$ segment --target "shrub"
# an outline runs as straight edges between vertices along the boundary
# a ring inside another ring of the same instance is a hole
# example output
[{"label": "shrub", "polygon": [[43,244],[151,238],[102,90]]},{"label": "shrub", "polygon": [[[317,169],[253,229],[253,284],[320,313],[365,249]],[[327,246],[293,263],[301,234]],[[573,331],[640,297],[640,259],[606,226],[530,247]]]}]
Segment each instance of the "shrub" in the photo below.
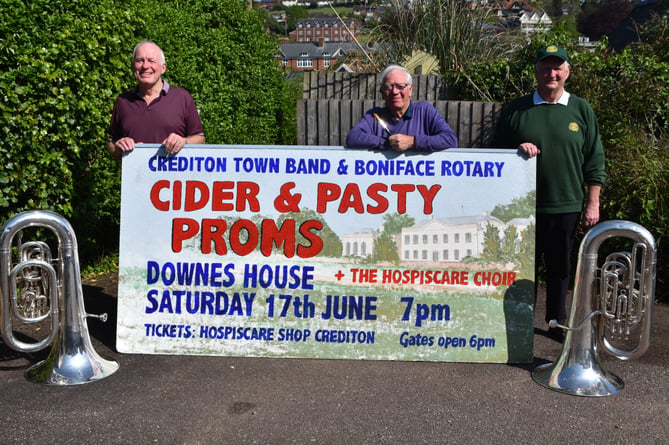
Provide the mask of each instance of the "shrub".
[{"label": "shrub", "polygon": [[127,64],[123,63],[119,49],[121,42],[131,39],[138,20],[126,10],[114,11],[114,1],[42,0],[27,2],[3,0],[0,24],[4,37],[0,41],[0,88],[5,92],[0,104],[2,136],[3,140],[0,161],[2,184],[0,191],[0,220],[4,221],[14,214],[27,209],[51,209],[71,219],[76,231],[83,235],[85,245],[104,243],[109,236],[118,241],[118,165],[111,161],[104,150],[111,102],[118,84],[125,75]]},{"label": "shrub", "polygon": [[668,39],[661,31],[667,27],[654,25],[649,28],[654,33],[648,44],[638,44],[620,53],[611,53],[606,46],[606,40],[593,54],[578,48],[569,33],[559,27],[553,33],[534,35],[529,44],[508,58],[478,62],[474,70],[467,72],[469,82],[461,81],[455,84],[453,90],[458,92],[460,100],[491,100],[505,103],[518,96],[529,93],[535,89],[534,70],[534,56],[538,48],[550,42],[564,45],[570,54],[572,69],[566,88],[572,93],[587,99],[597,115],[605,151],[608,178],[601,195],[601,220],[620,219],[636,222],[647,228],[656,238],[658,249],[656,297],[660,300],[669,303],[669,203],[666,197],[669,196],[669,101],[669,63],[666,50]]},{"label": "shrub", "polygon": [[4,96],[0,101],[2,148],[0,152],[0,223],[24,209],[51,209],[70,219],[77,235],[82,264],[117,249],[120,206],[120,164],[110,158],[106,151],[110,113],[115,97],[135,84],[130,68],[131,51],[136,43],[145,39],[155,40],[165,50],[168,63],[166,79],[190,90],[200,110],[208,142],[218,144],[292,144],[295,140],[294,101],[275,61],[276,45],[265,33],[256,11],[247,11],[241,2],[230,0],[196,0],[189,2],[137,0],[120,4],[112,0],[33,0],[29,1],[1,0],[0,27],[3,37],[0,41],[0,87]]}]

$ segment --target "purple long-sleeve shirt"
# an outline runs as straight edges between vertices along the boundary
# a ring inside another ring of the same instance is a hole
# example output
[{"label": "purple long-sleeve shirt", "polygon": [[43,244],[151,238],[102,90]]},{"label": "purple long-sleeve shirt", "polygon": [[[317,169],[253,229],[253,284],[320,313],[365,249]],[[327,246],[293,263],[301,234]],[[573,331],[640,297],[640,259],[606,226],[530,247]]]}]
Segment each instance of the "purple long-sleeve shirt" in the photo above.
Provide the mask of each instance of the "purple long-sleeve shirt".
[{"label": "purple long-sleeve shirt", "polygon": [[346,147],[355,148],[389,149],[388,134],[381,126],[374,116],[374,112],[386,122],[388,128],[392,134],[403,134],[415,137],[415,150],[428,152],[457,147],[458,143],[457,136],[437,110],[430,104],[426,102],[411,102],[405,114],[398,119],[392,117],[387,107],[377,107],[370,110],[365,114],[358,124],[353,127],[349,132],[346,139]]}]

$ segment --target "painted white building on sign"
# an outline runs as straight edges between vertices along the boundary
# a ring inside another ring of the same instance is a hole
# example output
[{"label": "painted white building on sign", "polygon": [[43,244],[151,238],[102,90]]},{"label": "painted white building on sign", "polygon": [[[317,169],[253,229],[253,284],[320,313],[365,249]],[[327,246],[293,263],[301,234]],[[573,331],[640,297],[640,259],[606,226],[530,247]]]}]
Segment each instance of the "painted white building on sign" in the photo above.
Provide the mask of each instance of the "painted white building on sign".
[{"label": "painted white building on sign", "polygon": [[484,236],[488,223],[497,228],[502,232],[506,226],[502,221],[486,214],[482,215],[455,217],[425,220],[411,227],[403,228],[399,240],[398,250],[402,261],[426,261],[457,262],[467,257],[478,257],[483,252],[484,244]]},{"label": "painted white building on sign", "polygon": [[343,256],[349,256],[366,257],[367,255],[371,255],[373,251],[374,241],[376,239],[377,235],[376,231],[372,229],[364,229],[358,232],[343,235]]},{"label": "painted white building on sign", "polygon": [[[502,238],[507,226],[516,226],[518,236],[530,225],[534,223],[534,218],[517,218],[512,220],[507,224],[496,218],[485,213],[481,215],[431,219],[427,219],[412,226],[403,228],[400,234],[393,237],[397,246],[400,260],[404,262],[410,261],[431,262],[458,262],[467,257],[477,258],[482,254],[485,246],[485,233],[489,224],[498,229]],[[370,229],[365,229],[359,232],[343,235],[343,252],[345,256],[365,257],[373,253],[374,241],[380,232]]]}]

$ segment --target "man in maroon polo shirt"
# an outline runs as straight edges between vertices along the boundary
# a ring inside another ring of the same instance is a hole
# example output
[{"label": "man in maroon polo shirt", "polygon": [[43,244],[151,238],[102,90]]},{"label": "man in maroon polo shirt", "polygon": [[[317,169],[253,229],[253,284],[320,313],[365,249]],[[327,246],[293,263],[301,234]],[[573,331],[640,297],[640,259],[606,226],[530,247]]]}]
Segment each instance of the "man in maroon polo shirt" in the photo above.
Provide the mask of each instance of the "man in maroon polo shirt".
[{"label": "man in maroon polo shirt", "polygon": [[117,159],[121,159],[123,153],[134,149],[136,143],[161,143],[168,153],[175,154],[186,144],[203,144],[205,140],[203,129],[193,98],[187,90],[169,84],[161,77],[166,69],[164,53],[158,45],[149,41],[143,41],[136,46],[133,53],[132,65],[133,73],[138,83],[135,88],[118,96],[113,106],[110,128],[110,137],[107,147],[111,155]]}]

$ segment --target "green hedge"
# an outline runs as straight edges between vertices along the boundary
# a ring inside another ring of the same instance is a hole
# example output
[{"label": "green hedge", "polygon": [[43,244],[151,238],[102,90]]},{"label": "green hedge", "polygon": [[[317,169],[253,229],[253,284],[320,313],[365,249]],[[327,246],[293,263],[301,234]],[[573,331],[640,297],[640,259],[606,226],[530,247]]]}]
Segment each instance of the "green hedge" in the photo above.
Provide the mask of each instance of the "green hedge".
[{"label": "green hedge", "polygon": [[20,211],[31,209],[51,209],[70,219],[77,233],[82,261],[91,261],[118,248],[120,164],[109,157],[105,149],[111,110],[115,97],[136,84],[129,67],[134,44],[145,39],[154,40],[165,49],[167,63],[166,80],[190,90],[200,110],[208,143],[291,144],[295,141],[294,100],[274,59],[277,43],[264,32],[262,21],[257,12],[246,10],[245,3],[232,0],[157,1],[153,0],[120,2],[109,0],[0,0],[0,86],[3,96],[0,100],[0,224]]},{"label": "green hedge", "polygon": [[533,35],[530,43],[506,59],[480,61],[468,74],[471,84],[456,78],[450,79],[461,100],[480,100],[480,90],[494,100],[506,103],[513,98],[533,91],[536,85],[533,68],[536,51],[547,43],[557,43],[566,47],[570,55],[572,69],[565,88],[572,93],[587,99],[596,113],[600,127],[606,156],[607,181],[601,195],[601,220],[619,219],[636,222],[647,228],[656,238],[658,251],[656,299],[669,303],[669,100],[669,36],[652,32],[666,22],[666,17],[648,28],[650,37],[645,44],[636,44],[619,53],[609,52],[605,40],[595,52],[589,52],[575,45],[575,37],[559,27],[549,34]]}]

